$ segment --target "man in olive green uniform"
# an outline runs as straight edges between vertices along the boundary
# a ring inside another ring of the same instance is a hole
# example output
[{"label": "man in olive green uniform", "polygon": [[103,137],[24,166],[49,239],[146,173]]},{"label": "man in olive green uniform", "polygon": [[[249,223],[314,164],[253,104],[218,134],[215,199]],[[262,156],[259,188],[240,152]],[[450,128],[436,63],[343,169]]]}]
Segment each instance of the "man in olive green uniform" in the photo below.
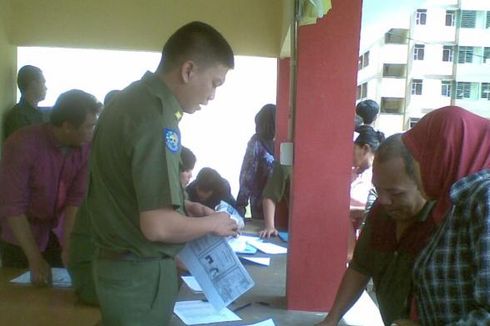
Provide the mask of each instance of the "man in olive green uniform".
[{"label": "man in olive green uniform", "polygon": [[45,99],[46,93],[45,79],[41,70],[38,67],[27,65],[19,69],[17,80],[18,87],[21,93],[21,97],[18,103],[6,113],[4,120],[4,138],[6,138],[15,131],[23,127],[44,122],[43,113],[39,110],[38,105],[39,102]]},{"label": "man in olive green uniform", "polygon": [[210,26],[199,22],[193,22],[182,27],[171,36],[163,48],[162,59],[155,73],[146,73],[140,81],[136,81],[121,92],[101,114],[96,130],[91,154],[89,187],[86,202],[94,235],[96,250],[94,265],[94,274],[97,296],[102,311],[102,324],[107,325],[166,325],[171,316],[177,293],[176,265],[174,257],[186,242],[210,233],[222,236],[236,235],[237,227],[236,222],[223,212],[199,218],[191,218],[184,215],[184,200],[179,173],[181,138],[178,123],[184,112],[193,113],[214,98],[216,88],[224,83],[227,71],[235,66],[232,49],[220,33]]}]

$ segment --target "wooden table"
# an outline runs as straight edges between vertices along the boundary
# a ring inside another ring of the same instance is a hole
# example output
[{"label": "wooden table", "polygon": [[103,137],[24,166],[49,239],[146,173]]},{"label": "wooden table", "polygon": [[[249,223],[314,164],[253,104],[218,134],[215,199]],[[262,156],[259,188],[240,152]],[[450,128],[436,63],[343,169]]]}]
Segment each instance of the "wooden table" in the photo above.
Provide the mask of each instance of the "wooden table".
[{"label": "wooden table", "polygon": [[25,270],[6,268],[0,268],[0,325],[39,326],[55,326],[60,325],[79,326],[93,326],[97,324],[100,319],[100,313],[98,308],[83,305],[78,303],[72,289],[50,288],[40,288],[29,285],[23,285],[13,284],[8,281],[23,273]]}]

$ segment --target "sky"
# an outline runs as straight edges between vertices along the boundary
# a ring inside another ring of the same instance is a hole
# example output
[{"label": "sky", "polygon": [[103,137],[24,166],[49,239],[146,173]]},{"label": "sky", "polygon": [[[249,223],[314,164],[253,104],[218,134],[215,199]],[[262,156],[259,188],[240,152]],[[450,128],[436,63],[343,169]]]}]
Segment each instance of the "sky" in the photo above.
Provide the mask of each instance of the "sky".
[{"label": "sky", "polygon": [[[207,166],[215,169],[230,182],[233,194],[237,196],[239,172],[248,141],[255,131],[254,116],[264,104],[276,102],[276,59],[268,58],[237,56],[235,60],[235,69],[228,72],[225,84],[217,89],[215,99],[200,111],[191,115],[185,114],[180,124],[183,145],[190,148],[197,157],[197,161],[194,176],[203,167]],[[44,74],[47,82],[47,97],[39,106],[52,106],[61,93],[73,88],[81,89],[94,95],[102,102],[106,93],[113,89],[122,89],[132,82],[141,78],[146,71],[154,71],[160,59],[160,53],[120,51],[31,47],[20,47],[18,51],[18,67],[28,64],[40,67]]]}]

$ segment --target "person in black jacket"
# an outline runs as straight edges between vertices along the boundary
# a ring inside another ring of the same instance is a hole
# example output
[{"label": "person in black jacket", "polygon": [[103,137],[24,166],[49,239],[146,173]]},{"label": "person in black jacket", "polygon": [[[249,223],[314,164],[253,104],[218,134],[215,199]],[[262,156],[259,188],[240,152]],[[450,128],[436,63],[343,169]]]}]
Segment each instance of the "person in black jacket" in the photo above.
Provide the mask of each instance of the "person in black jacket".
[{"label": "person in black jacket", "polygon": [[204,167],[199,172],[195,180],[188,185],[186,189],[190,201],[198,202],[208,207],[213,209],[223,200],[235,208],[236,208],[236,201],[231,192],[231,188],[229,182],[225,179],[215,170],[208,167]]}]

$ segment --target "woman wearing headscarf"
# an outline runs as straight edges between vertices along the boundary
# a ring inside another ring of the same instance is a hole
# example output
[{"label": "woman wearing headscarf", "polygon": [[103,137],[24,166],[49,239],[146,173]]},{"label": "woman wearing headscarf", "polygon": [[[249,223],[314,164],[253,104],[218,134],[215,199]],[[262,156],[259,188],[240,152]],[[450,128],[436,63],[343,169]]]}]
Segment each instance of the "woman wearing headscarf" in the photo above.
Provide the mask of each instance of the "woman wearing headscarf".
[{"label": "woman wearing headscarf", "polygon": [[262,193],[268,178],[271,174],[274,160],[274,150],[275,118],[276,106],[272,104],[267,104],[259,111],[255,117],[256,132],[249,141],[243,161],[240,174],[240,187],[237,199],[237,210],[244,217],[246,207],[250,201],[252,218],[263,219],[262,198]]},{"label": "woman wearing headscarf", "polygon": [[[490,122],[461,108],[452,106],[439,109],[428,114],[403,136],[403,142],[413,157],[420,173],[420,183],[426,197],[438,200],[432,214],[433,220],[439,224],[438,229],[416,260],[413,272],[413,279],[419,320],[422,325],[490,325]],[[395,324],[407,325],[407,321],[400,321]]]}]

